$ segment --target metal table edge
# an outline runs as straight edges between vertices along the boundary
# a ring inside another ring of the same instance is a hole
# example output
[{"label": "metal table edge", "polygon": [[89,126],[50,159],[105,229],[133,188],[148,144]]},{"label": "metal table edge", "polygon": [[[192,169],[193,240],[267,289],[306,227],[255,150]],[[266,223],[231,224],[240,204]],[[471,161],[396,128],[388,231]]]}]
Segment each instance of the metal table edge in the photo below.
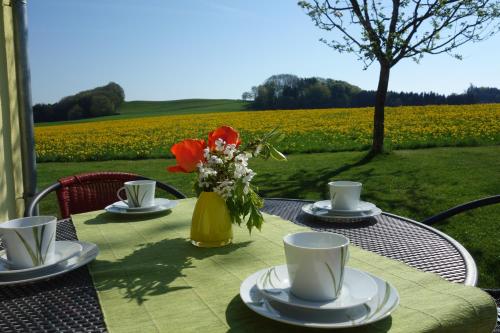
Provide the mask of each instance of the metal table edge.
[{"label": "metal table edge", "polygon": [[476,286],[478,281],[478,273],[477,266],[473,258],[466,248],[462,245],[456,240],[450,236],[432,227],[422,223],[409,218],[400,216],[392,213],[383,212],[384,215],[397,218],[417,225],[432,232],[445,239],[452,245],[456,248],[463,258],[465,263],[466,269],[466,276],[464,284],[468,286]]},{"label": "metal table edge", "polygon": [[[476,263],[471,255],[464,246],[457,241],[453,238],[438,230],[432,227],[422,223],[409,218],[400,216],[392,213],[383,212],[384,215],[406,221],[407,222],[418,225],[420,227],[428,230],[434,233],[443,238],[456,248],[463,258],[465,263],[466,273],[466,277],[463,285],[470,286],[476,286],[478,281],[478,272]],[[312,200],[293,199],[287,198],[265,198],[265,200],[297,201],[308,202],[315,202]]]}]

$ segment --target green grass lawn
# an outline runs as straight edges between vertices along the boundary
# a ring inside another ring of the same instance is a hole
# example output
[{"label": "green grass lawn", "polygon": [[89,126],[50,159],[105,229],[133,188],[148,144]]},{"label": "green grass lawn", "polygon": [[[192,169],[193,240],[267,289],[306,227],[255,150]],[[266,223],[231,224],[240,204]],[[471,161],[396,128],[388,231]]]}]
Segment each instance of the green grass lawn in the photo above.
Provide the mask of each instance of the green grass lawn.
[{"label": "green grass lawn", "polygon": [[[350,152],[290,155],[288,162],[264,161],[253,161],[252,166],[258,174],[255,181],[264,197],[277,197],[319,199],[328,197],[327,183],[333,179],[345,179],[361,181],[364,185],[362,197],[368,201],[374,202],[385,211],[420,220],[454,206],[468,201],[500,193],[500,146],[482,147],[454,148],[438,148],[415,150],[401,150],[377,157],[368,163],[360,165],[355,165],[363,156],[363,152]],[[497,242],[500,237],[500,205],[481,208],[450,219],[437,227],[456,239],[468,249],[476,261],[480,272],[479,285],[483,287],[500,287],[500,249]],[[134,172],[170,183],[189,195],[193,195],[192,184],[194,175],[170,174],[165,171],[165,166],[174,164],[174,160],[156,160],[55,163],[42,163],[38,165],[39,188],[43,188],[63,176],[84,172],[109,170]],[[41,207],[42,213],[55,213],[57,209],[54,196],[47,198]]]},{"label": "green grass lawn", "polygon": [[191,114],[216,113],[222,112],[245,111],[248,103],[241,100],[221,99],[182,99],[184,100],[161,101],[128,101],[123,103],[117,111],[118,115],[100,117],[71,121],[52,122],[40,123],[34,124],[37,126],[50,126],[64,124],[92,122],[107,120],[117,120],[135,118],[150,117],[168,115]]}]

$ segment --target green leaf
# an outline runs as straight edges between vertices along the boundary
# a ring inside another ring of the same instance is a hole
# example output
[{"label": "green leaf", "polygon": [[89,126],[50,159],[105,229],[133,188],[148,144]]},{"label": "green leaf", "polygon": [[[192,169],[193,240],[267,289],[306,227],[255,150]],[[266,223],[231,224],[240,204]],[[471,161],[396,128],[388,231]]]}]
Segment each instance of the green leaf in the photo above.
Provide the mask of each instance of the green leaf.
[{"label": "green leaf", "polygon": [[280,133],[278,134],[273,138],[272,138],[271,142],[274,144],[276,144],[282,141],[283,141],[286,136],[284,133]]},{"label": "green leaf", "polygon": [[275,148],[272,146],[270,146],[270,156],[276,160],[286,161],[287,159],[285,155],[284,155]]}]

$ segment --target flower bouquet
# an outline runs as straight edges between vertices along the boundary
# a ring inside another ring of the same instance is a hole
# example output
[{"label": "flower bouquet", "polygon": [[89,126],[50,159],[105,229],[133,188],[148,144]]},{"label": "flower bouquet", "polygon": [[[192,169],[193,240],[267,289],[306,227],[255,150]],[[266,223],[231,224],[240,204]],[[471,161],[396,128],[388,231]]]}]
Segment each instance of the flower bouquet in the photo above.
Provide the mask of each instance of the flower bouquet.
[{"label": "flower bouquet", "polygon": [[263,201],[259,196],[251,182],[256,174],[248,165],[248,160],[253,157],[260,157],[266,159],[271,157],[278,160],[286,160],[285,156],[273,146],[282,139],[276,128],[263,136],[243,145],[238,132],[229,126],[223,126],[209,133],[207,142],[201,139],[187,139],[172,146],[171,150],[178,164],[167,168],[171,172],[197,173],[197,179],[195,183],[195,189],[199,197],[193,215],[191,231],[191,241],[197,246],[221,246],[229,243],[232,238],[231,224],[235,223],[239,225],[245,222],[250,233],[253,228],[262,229],[263,217],[260,211],[263,205]]}]

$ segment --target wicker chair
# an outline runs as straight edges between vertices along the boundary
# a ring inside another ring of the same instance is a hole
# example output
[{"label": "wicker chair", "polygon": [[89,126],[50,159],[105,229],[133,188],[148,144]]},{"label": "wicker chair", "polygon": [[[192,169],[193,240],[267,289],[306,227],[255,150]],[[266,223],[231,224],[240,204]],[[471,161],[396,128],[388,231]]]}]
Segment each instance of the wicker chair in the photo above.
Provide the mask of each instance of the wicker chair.
[{"label": "wicker chair", "polygon": [[[500,195],[496,195],[494,196],[488,197],[470,202],[457,206],[438,214],[428,218],[422,221],[422,223],[430,225],[438,223],[448,218],[463,212],[473,209],[489,205],[500,203]],[[500,333],[500,289],[494,288],[496,289],[490,288],[492,289],[483,289],[487,292],[494,298],[497,305],[497,311],[498,315],[497,320],[497,326],[494,331],[494,333]]]},{"label": "wicker chair", "polygon": [[[122,187],[124,182],[135,180],[149,180],[149,178],[135,174],[130,173],[112,172],[97,172],[95,173],[86,173],[62,178],[56,183],[44,189],[36,195],[26,211],[26,216],[32,216],[36,214],[36,207],[40,200],[50,193],[56,190],[61,216],[63,218],[69,218],[71,214],[81,213],[95,210],[99,210],[117,201],[117,197],[116,193],[120,187]],[[157,188],[161,189],[178,198],[186,198],[186,196],[175,188],[167,184],[156,181]]]}]

